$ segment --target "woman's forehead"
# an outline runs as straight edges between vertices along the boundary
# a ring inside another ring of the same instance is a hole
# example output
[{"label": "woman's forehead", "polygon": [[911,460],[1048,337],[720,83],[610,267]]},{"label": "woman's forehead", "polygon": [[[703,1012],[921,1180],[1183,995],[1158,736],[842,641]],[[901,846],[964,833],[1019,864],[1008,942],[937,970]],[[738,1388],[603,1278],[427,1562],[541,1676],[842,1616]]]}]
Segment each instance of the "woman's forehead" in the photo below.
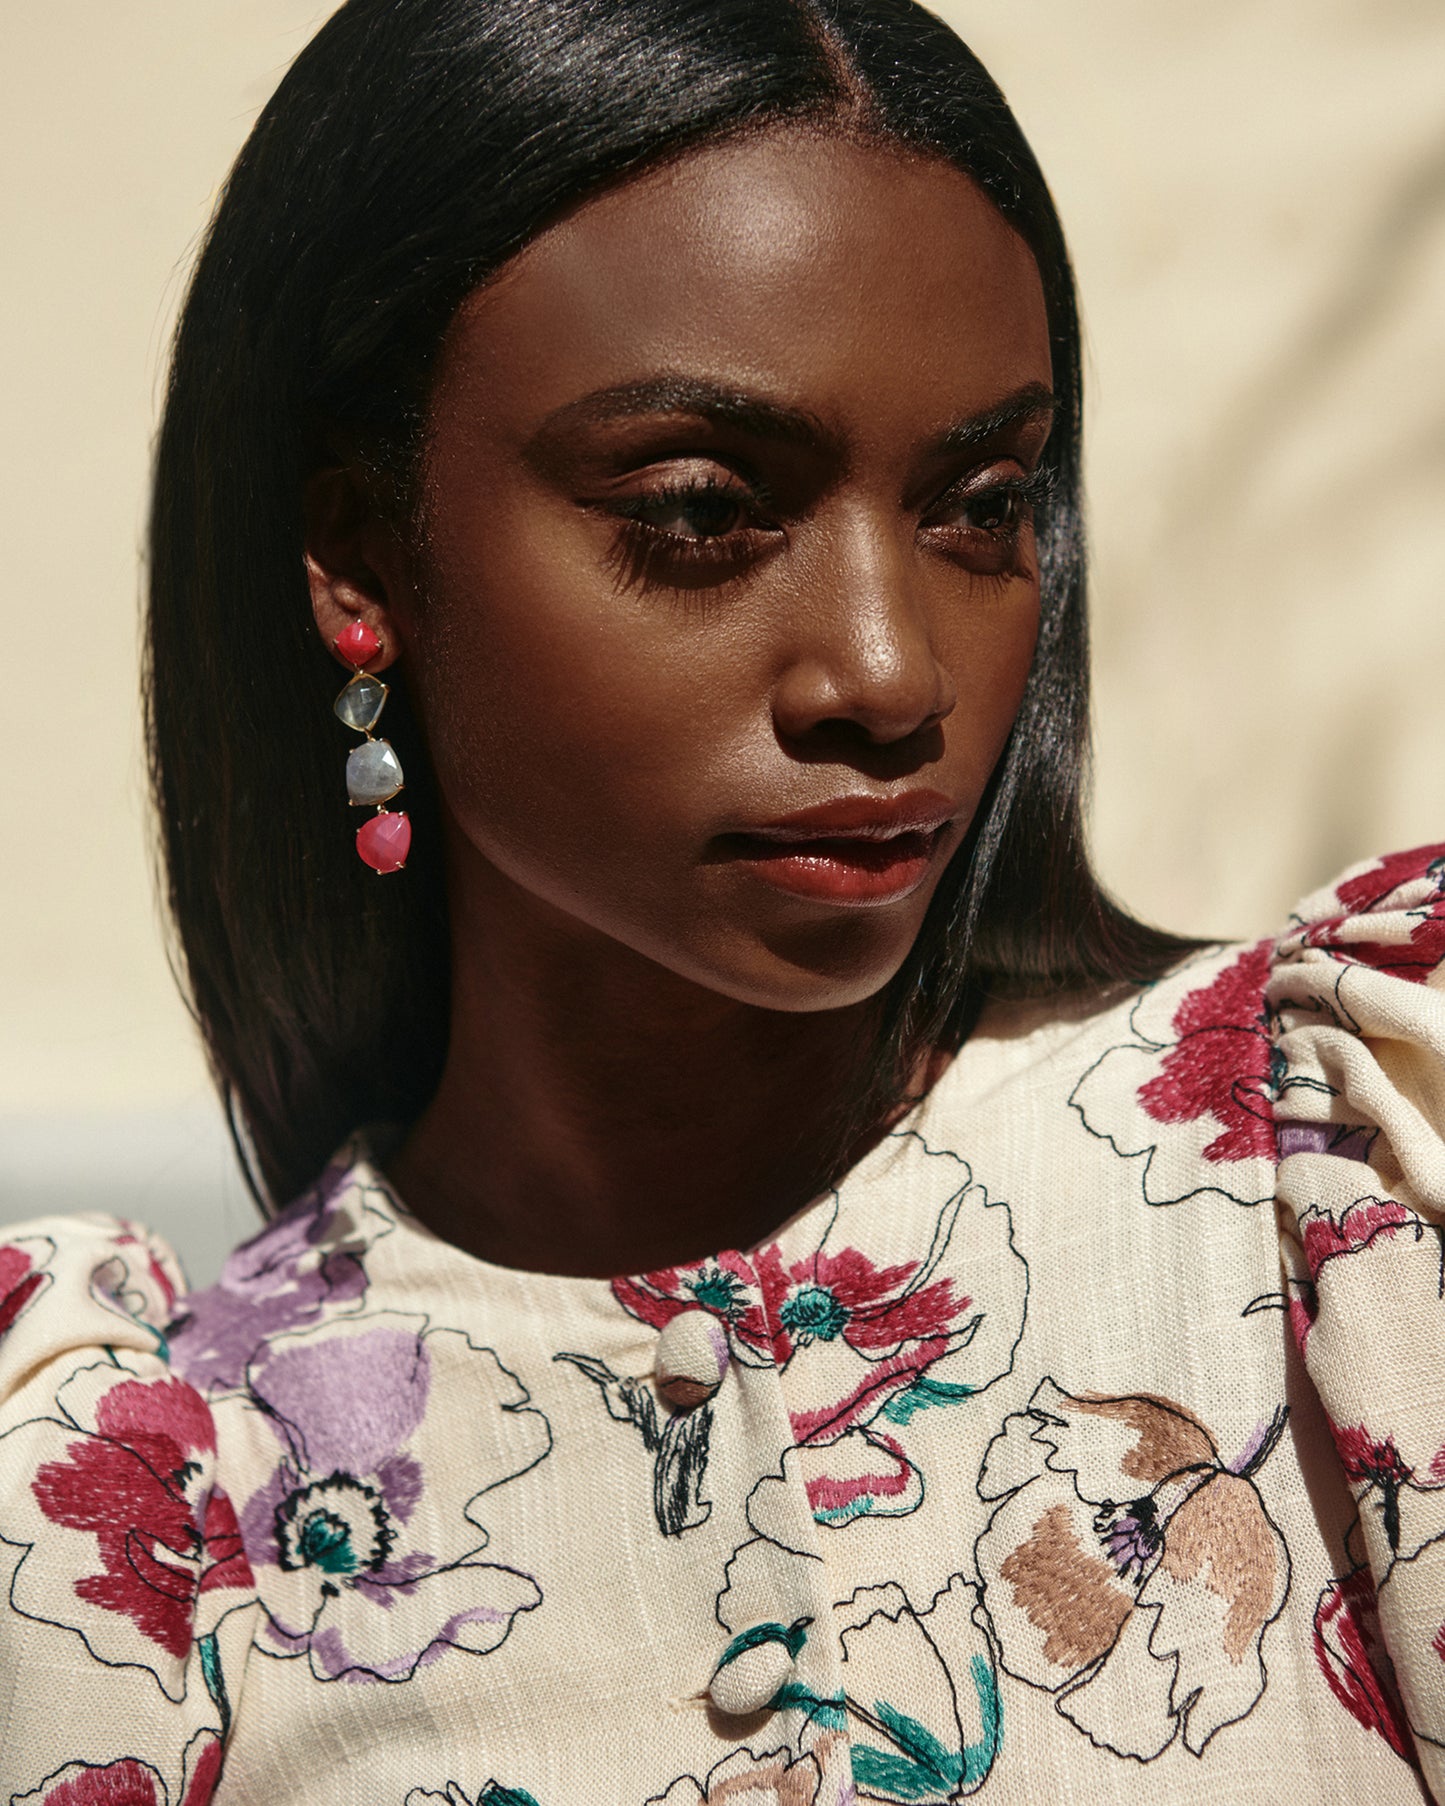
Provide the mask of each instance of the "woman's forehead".
[{"label": "woman's forehead", "polygon": [[439,388],[471,396],[495,422],[531,427],[581,395],[635,381],[647,370],[683,371],[755,389],[846,424],[854,413],[882,422],[895,408],[912,419],[924,408],[946,415],[975,411],[1050,377],[1049,326],[1036,264],[1025,243],[969,177],[943,160],[788,128],[707,146],[600,194],[546,228],[464,304],[449,333]]}]

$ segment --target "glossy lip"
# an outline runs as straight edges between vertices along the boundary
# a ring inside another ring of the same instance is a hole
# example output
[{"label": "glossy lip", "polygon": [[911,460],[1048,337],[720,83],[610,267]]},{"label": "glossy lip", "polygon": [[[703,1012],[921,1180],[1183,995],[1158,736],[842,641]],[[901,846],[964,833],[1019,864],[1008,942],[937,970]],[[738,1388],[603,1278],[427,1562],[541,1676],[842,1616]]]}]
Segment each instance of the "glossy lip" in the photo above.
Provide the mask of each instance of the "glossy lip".
[{"label": "glossy lip", "polygon": [[727,860],[778,890],[833,906],[864,907],[884,905],[905,899],[925,881],[947,832],[958,812],[957,806],[937,791],[919,790],[886,797],[855,795],[812,806],[760,826],[720,835],[720,849]]},{"label": "glossy lip", "polygon": [[940,792],[922,789],[886,796],[855,794],[805,808],[765,824],[747,826],[735,831],[738,836],[780,843],[834,839],[881,841],[906,833],[936,833],[957,815],[957,806]]}]

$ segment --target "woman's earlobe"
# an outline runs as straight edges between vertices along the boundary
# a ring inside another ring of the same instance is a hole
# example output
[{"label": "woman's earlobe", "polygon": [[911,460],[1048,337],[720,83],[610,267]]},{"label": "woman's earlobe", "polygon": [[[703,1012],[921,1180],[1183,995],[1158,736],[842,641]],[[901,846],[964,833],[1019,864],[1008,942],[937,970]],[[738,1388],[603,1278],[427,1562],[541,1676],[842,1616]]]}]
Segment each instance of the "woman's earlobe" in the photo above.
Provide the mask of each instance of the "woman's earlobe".
[{"label": "woman's earlobe", "polygon": [[384,670],[400,655],[402,644],[398,624],[397,593],[404,583],[401,549],[391,524],[382,518],[355,466],[332,466],[313,472],[302,491],[305,527],[304,560],[313,615],[321,637],[338,662],[350,669]]}]

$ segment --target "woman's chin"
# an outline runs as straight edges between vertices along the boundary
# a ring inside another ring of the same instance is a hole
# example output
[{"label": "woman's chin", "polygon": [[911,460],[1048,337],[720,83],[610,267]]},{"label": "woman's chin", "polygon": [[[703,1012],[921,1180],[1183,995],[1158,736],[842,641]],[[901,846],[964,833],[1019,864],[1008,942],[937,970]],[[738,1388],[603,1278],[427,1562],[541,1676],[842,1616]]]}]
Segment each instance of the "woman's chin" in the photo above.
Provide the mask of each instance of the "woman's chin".
[{"label": "woman's chin", "polygon": [[739,937],[709,950],[710,957],[668,961],[673,969],[716,992],[753,1007],[787,1013],[804,1013],[842,1010],[862,1004],[885,988],[901,968],[915,939],[920,912],[909,911],[907,923],[885,922],[873,911],[863,921],[851,912],[841,920]]}]

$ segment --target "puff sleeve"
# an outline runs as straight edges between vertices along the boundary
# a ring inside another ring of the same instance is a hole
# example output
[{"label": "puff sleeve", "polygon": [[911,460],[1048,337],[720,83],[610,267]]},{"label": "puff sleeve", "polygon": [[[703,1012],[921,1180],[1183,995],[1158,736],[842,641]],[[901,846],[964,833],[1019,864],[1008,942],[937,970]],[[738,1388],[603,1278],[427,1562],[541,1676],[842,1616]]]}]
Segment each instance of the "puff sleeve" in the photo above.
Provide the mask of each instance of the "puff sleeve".
[{"label": "puff sleeve", "polygon": [[1372,1710],[1402,1710],[1435,1798],[1445,1800],[1445,845],[1359,866],[1305,903],[1278,945],[1265,992],[1276,1052],[1279,1205],[1294,1321],[1309,1374],[1324,1405],[1358,1513],[1356,1560],[1363,1589],[1373,1579],[1379,1626],[1391,1660],[1399,1702],[1372,1700],[1377,1678],[1358,1671],[1330,1682],[1363,1721]]},{"label": "puff sleeve", "polygon": [[147,1806],[205,1806],[215,1788],[253,1626],[255,1591],[221,1470],[213,1415],[203,1396],[171,1372],[164,1333],[185,1285],[174,1255],[162,1241],[119,1219],[93,1215],[42,1219],[0,1230],[0,1802],[76,1806],[121,1800]]}]

